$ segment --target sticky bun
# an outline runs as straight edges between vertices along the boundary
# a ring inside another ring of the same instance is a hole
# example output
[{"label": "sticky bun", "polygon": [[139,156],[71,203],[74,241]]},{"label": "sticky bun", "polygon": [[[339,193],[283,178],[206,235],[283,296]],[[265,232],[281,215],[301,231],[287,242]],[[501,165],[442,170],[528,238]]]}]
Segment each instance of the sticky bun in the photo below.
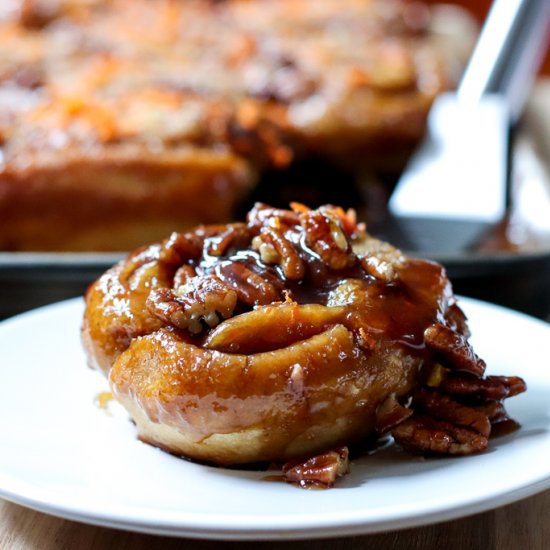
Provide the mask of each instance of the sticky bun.
[{"label": "sticky bun", "polygon": [[114,395],[135,420],[140,439],[179,455],[223,465],[263,462],[285,462],[287,480],[301,479],[329,486],[346,468],[347,446],[388,433],[403,447],[420,452],[463,455],[485,450],[493,424],[509,421],[501,401],[526,389],[520,377],[485,376],[485,363],[471,348],[466,318],[457,303],[442,265],[405,256],[397,249],[370,236],[351,212],[329,205],[313,210],[295,202],[288,211],[258,204],[249,212],[246,223],[197,227],[194,231],[172,234],[167,240],[136,250],[92,284],[87,294],[82,336],[90,365],[106,373]]},{"label": "sticky bun", "polygon": [[359,158],[368,167],[384,158],[385,166],[404,156],[422,135],[427,111],[436,95],[454,84],[460,55],[447,55],[439,34],[433,30],[430,8],[418,2],[371,0],[224,0],[12,0],[0,4],[0,219],[0,250],[130,250],[142,243],[160,239],[174,230],[184,231],[200,223],[223,223],[233,219],[238,205],[249,196],[260,174],[287,167],[297,159],[323,157],[350,170]]}]

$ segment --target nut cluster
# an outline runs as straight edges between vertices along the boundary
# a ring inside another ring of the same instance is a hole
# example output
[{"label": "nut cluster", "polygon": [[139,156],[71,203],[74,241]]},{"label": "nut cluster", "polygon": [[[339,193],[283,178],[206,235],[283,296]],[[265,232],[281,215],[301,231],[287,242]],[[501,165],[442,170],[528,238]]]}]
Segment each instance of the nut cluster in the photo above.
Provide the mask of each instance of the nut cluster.
[{"label": "nut cluster", "polygon": [[[497,424],[514,422],[508,416],[502,403],[504,399],[526,391],[526,383],[520,377],[494,376],[484,376],[486,363],[477,356],[464,335],[448,326],[438,323],[427,328],[424,333],[425,344],[434,354],[435,361],[428,378],[413,396],[410,407],[406,409],[395,404],[388,414],[396,416],[395,407],[402,408],[400,421],[391,425],[391,433],[396,441],[409,450],[443,454],[464,455],[482,451],[487,448],[492,427]],[[381,418],[379,422],[384,432],[388,421]]]},{"label": "nut cluster", "polygon": [[364,228],[356,223],[354,212],[328,206],[313,210],[295,202],[290,210],[277,209],[258,203],[249,214],[247,222],[213,227],[186,234],[175,234],[162,245],[158,254],[160,263],[174,272],[171,287],[158,288],[150,294],[146,305],[150,312],[164,323],[197,335],[236,313],[253,307],[297,298],[292,291],[292,284],[299,284],[312,277],[312,271],[322,269],[341,273],[361,263],[352,248],[352,241],[364,233]]}]

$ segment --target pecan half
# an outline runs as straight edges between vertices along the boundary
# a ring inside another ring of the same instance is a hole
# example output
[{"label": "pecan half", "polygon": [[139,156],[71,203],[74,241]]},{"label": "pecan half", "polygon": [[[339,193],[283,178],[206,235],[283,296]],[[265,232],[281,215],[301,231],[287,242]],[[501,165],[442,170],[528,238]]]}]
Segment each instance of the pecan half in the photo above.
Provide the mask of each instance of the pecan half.
[{"label": "pecan half", "polygon": [[244,303],[251,306],[260,305],[264,305],[281,300],[282,296],[282,285],[279,280],[276,286],[276,280],[269,281],[267,272],[261,275],[252,270],[245,262],[228,261],[222,262],[215,267],[215,271],[220,280],[236,291],[239,300]]},{"label": "pecan half", "polygon": [[294,245],[286,238],[282,232],[271,227],[262,228],[260,236],[263,242],[271,244],[278,255],[280,259],[282,269],[284,274],[287,279],[295,280],[299,280],[303,278],[305,273],[305,266],[303,261],[300,257]]},{"label": "pecan half", "polygon": [[170,236],[167,240],[163,242],[162,246],[159,253],[159,261],[166,265],[180,266],[185,261],[193,259],[197,259],[201,256],[203,248],[204,238],[203,232],[198,231],[183,234],[174,232]]},{"label": "pecan half", "polygon": [[321,488],[329,488],[333,486],[337,478],[346,474],[349,470],[349,452],[347,447],[341,447],[334,450],[303,460],[298,459],[290,461],[283,466],[283,476],[286,482],[295,483],[304,488],[316,487]]},{"label": "pecan half", "polygon": [[211,328],[217,325],[221,320],[231,316],[237,302],[237,293],[226,285],[214,277],[202,278],[195,277],[175,291],[165,288],[153,290],[146,301],[146,306],[151,313],[166,323],[180,329],[187,329],[195,335],[203,330],[203,322]]},{"label": "pecan half", "polygon": [[444,358],[447,366],[456,370],[469,372],[479,377],[483,376],[486,366],[485,362],[476,355],[466,338],[452,329],[440,323],[435,323],[428,327],[424,333],[424,341],[427,346]]},{"label": "pecan half", "polygon": [[466,316],[460,307],[456,303],[452,303],[449,307],[446,313],[445,317],[451,328],[456,332],[460,334],[466,338],[469,338],[471,335]]},{"label": "pecan half", "polygon": [[205,242],[205,252],[210,255],[218,257],[227,253],[228,249],[232,246],[242,248],[246,247],[252,238],[250,229],[244,223],[235,223],[230,225],[218,235],[209,237]]},{"label": "pecan half", "polygon": [[460,404],[448,396],[434,391],[420,390],[415,396],[413,400],[413,405],[415,409],[423,412],[434,418],[446,421],[458,426],[469,428],[486,437],[489,437],[491,429],[491,424],[487,415],[481,410],[475,408]]},{"label": "pecan half", "polygon": [[334,270],[341,270],[351,266],[358,260],[353,252],[350,244],[338,220],[327,212],[320,210],[304,212],[300,216],[300,221],[305,233],[305,241],[308,247],[315,252],[328,267]]},{"label": "pecan half", "polygon": [[391,394],[380,406],[377,411],[375,428],[378,434],[386,433],[408,418],[413,414],[413,410],[404,406],[399,403],[394,394]]},{"label": "pecan half", "polygon": [[494,400],[498,401],[521,393],[526,391],[527,387],[525,382],[522,378],[514,376],[491,376],[481,379],[464,376],[453,376],[442,381],[441,385],[441,389],[450,395],[480,398],[486,400]]},{"label": "pecan half", "polygon": [[249,227],[254,229],[259,230],[271,220],[278,220],[278,223],[282,223],[286,225],[292,226],[300,224],[299,214],[295,211],[273,208],[263,203],[257,202],[247,216],[247,223]]},{"label": "pecan half", "polygon": [[481,412],[486,415],[491,423],[492,425],[511,420],[503,404],[499,401],[490,401],[484,404],[475,406],[475,409]]},{"label": "pecan half", "polygon": [[195,268],[187,264],[185,264],[178,268],[174,276],[173,283],[173,288],[177,290],[180,287],[184,285],[191,279],[196,276]]},{"label": "pecan half", "polygon": [[454,425],[448,422],[421,415],[415,415],[398,425],[392,432],[395,441],[408,450],[439,454],[466,455],[480,452],[486,449],[488,444],[488,438],[472,430]]}]

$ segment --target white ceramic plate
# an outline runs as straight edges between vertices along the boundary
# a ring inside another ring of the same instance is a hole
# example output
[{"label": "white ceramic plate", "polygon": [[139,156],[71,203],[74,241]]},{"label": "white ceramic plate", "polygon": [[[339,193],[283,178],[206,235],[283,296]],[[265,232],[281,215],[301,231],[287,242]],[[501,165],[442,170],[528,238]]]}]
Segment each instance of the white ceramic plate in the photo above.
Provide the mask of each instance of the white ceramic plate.
[{"label": "white ceramic plate", "polygon": [[152,533],[219,539],[280,539],[350,535],[415,526],[467,515],[509,503],[550,487],[550,367],[550,325],[505,309],[461,298],[473,331],[472,341],[478,353],[487,360],[490,374],[519,374],[527,380],[529,391],[508,401],[507,409],[523,426],[518,432],[493,440],[487,453],[472,457],[419,460],[391,448],[353,462],[351,474],[342,479],[335,488],[325,491],[305,491],[286,484],[265,481],[265,472],[220,469],[186,462],[136,440],[133,424],[119,405],[111,402],[106,410],[96,405],[96,397],[108,388],[102,376],[86,367],[79,339],[79,328],[83,305],[81,300],[71,300],[19,316],[0,324],[0,496],[43,512],[90,523]]}]

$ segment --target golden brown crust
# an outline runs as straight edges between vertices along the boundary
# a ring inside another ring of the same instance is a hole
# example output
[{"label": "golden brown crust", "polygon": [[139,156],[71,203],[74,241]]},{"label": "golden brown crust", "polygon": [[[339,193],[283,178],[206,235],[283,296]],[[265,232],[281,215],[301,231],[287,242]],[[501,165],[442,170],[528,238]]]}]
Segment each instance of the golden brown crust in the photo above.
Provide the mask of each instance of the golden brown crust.
[{"label": "golden brown crust", "polygon": [[159,239],[174,230],[184,230],[199,223],[212,223],[229,219],[233,214],[236,205],[251,186],[249,169],[242,160],[229,153],[217,152],[206,149],[179,148],[160,154],[119,150],[100,151],[96,154],[65,153],[62,158],[53,154],[26,155],[27,166],[21,162],[7,166],[0,178],[0,216],[3,222],[0,232],[0,250],[75,250],[117,251],[130,249],[153,238]]},{"label": "golden brown crust", "polygon": [[244,355],[201,350],[166,330],[135,340],[116,362],[110,374],[110,383],[116,397],[132,411],[142,410],[137,419],[138,429],[145,439],[175,453],[220,464],[286,460],[358,441],[372,432],[376,410],[385,395],[394,392],[400,395],[407,393],[413,385],[421,360],[399,356],[397,350],[380,348],[375,355],[358,357],[359,349],[352,332],[341,325],[335,325],[325,331],[275,351]]}]

